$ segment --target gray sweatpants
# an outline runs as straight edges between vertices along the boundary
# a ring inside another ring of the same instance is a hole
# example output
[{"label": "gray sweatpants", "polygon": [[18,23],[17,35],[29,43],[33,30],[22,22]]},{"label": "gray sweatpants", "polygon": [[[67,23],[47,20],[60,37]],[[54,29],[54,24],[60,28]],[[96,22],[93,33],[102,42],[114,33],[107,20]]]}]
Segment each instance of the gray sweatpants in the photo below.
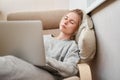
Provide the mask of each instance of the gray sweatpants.
[{"label": "gray sweatpants", "polygon": [[35,66],[31,64],[16,57],[12,56],[4,56],[0,57],[0,80],[55,80],[53,76],[49,73],[46,71],[36,67]]}]

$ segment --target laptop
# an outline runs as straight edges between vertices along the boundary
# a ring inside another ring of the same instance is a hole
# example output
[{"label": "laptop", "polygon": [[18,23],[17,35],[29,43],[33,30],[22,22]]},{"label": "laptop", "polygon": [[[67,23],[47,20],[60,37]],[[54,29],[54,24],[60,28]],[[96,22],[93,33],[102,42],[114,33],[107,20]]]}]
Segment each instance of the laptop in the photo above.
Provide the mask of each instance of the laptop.
[{"label": "laptop", "polygon": [[42,30],[42,25],[41,21],[36,21],[37,20],[33,21],[0,21],[0,56],[11,55],[13,55],[26,61],[36,66],[46,70],[50,72],[57,72],[57,70],[53,67],[50,66],[46,64],[45,52],[44,45]]},{"label": "laptop", "polygon": [[0,56],[11,55],[13,55],[29,62],[35,65],[40,66],[45,66],[46,62],[45,57],[44,45],[43,38],[42,29],[42,25],[41,21],[36,21],[36,20],[34,21],[0,21]]}]

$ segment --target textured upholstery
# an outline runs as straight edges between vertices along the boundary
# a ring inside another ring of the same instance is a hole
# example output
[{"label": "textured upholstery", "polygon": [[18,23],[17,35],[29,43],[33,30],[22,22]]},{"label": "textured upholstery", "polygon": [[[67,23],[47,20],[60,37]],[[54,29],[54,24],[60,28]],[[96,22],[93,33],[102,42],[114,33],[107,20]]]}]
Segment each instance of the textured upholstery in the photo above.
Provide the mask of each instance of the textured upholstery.
[{"label": "textured upholstery", "polygon": [[59,33],[60,32],[59,29],[49,29],[47,30],[43,30],[43,34],[48,35],[46,34],[51,34],[55,36],[57,36]]},{"label": "textured upholstery", "polygon": [[43,24],[44,27],[42,28],[47,29],[54,29],[58,28],[59,24],[60,21],[62,17],[68,10],[52,10],[54,11],[50,10],[52,11],[38,11],[34,12],[36,11],[32,12],[16,12],[8,14],[7,19],[8,20],[41,20]]},{"label": "textured upholstery", "polygon": [[93,27],[93,23],[90,17],[83,11],[84,15],[83,16],[82,24],[80,26],[76,36],[76,40],[78,43],[79,48],[80,50],[81,62],[87,62],[93,59],[96,52],[96,43],[95,32]]}]

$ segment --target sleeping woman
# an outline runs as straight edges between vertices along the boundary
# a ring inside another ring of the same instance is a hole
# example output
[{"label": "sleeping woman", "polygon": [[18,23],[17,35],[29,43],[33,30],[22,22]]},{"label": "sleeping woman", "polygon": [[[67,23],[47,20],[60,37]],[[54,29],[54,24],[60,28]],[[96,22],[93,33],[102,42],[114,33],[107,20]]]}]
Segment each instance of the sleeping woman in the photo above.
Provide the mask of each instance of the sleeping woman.
[{"label": "sleeping woman", "polygon": [[0,57],[0,80],[62,80],[63,78],[75,75],[78,73],[77,64],[78,63],[80,59],[79,50],[77,44],[74,39],[75,34],[76,34],[78,29],[81,24],[83,15],[82,11],[79,9],[73,9],[75,10],[70,10],[68,13],[63,16],[61,20],[59,25],[60,33],[59,35],[55,37],[51,35],[52,36],[45,36],[44,38],[44,42],[46,55],[46,59],[47,63],[46,66],[50,66],[54,68],[56,71],[57,72],[48,71],[44,69],[37,67],[27,62],[16,57],[12,56],[11,55],[7,56]]}]

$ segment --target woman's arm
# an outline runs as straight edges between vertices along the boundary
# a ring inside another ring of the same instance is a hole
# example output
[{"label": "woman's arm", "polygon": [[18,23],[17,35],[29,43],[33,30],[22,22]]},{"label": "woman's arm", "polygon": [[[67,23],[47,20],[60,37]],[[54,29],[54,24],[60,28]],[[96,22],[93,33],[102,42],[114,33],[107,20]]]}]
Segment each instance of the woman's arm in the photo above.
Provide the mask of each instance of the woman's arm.
[{"label": "woman's arm", "polygon": [[77,65],[78,61],[79,63],[80,58],[78,52],[79,54],[79,52],[78,48],[76,44],[72,44],[74,45],[70,45],[72,46],[70,47],[68,52],[64,58],[63,61],[59,61],[53,58],[47,57],[47,64],[53,67],[58,70],[59,74],[65,77],[71,76],[76,74],[78,72]]}]

